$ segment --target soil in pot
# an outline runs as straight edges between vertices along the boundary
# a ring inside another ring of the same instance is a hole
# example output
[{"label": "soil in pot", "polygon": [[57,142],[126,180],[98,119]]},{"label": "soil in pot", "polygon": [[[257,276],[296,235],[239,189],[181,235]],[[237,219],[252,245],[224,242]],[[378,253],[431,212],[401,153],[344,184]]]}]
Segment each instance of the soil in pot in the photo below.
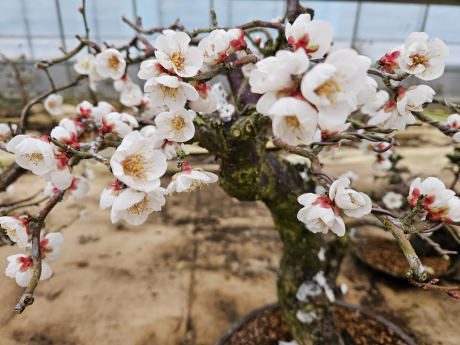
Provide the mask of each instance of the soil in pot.
[{"label": "soil in pot", "polygon": [[228,339],[225,345],[278,345],[278,341],[291,341],[292,337],[285,322],[282,318],[280,308],[271,308],[260,313],[254,318],[247,322]]},{"label": "soil in pot", "polygon": [[[406,273],[409,269],[409,265],[404,255],[396,241],[389,239],[374,236],[372,237],[368,237],[365,241],[365,245],[359,246],[360,248],[355,251],[360,259],[372,267],[395,277],[401,278],[405,278]],[[446,260],[438,256],[429,256],[420,258],[423,264],[427,269],[429,278],[440,276],[446,272],[450,264],[450,260]]]},{"label": "soil in pot", "polygon": [[[408,345],[404,341],[387,326],[355,310],[338,306],[333,306],[337,324],[347,345]],[[247,322],[228,339],[224,345],[278,345],[278,341],[291,341],[292,337],[289,332],[287,326],[283,320],[279,308],[272,308],[259,313],[256,317]]]}]

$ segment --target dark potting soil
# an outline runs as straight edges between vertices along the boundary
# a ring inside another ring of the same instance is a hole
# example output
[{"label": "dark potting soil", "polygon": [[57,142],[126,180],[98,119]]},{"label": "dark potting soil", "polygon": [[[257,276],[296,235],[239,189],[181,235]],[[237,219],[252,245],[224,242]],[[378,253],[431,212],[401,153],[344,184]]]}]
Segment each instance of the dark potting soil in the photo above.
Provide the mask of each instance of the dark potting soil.
[{"label": "dark potting soil", "polygon": [[291,341],[292,337],[285,322],[282,318],[280,308],[272,308],[259,313],[255,318],[249,321],[239,330],[235,332],[225,344],[226,345],[278,345],[278,341]]},{"label": "dark potting soil", "polygon": [[340,328],[343,339],[350,345],[407,345],[407,343],[400,339],[393,331],[385,325],[355,310],[335,306],[333,307],[337,325]]},{"label": "dark potting soil", "polygon": [[[404,276],[409,268],[409,265],[397,242],[393,240],[376,237],[372,237],[367,239],[365,244],[362,249],[363,260],[371,266],[387,272],[391,272],[397,275]],[[448,268],[451,260],[445,260],[441,257],[432,256],[434,257],[422,257],[420,258],[424,266],[432,269],[430,276],[441,276]]]},{"label": "dark potting soil", "polygon": [[[359,312],[342,307],[334,306],[334,311],[337,324],[347,345],[407,345],[406,342],[402,341],[393,331],[383,324]],[[278,341],[291,341],[292,337],[283,319],[279,308],[273,308],[262,312],[253,319],[244,324],[242,328],[234,333],[224,345],[278,345]]]}]

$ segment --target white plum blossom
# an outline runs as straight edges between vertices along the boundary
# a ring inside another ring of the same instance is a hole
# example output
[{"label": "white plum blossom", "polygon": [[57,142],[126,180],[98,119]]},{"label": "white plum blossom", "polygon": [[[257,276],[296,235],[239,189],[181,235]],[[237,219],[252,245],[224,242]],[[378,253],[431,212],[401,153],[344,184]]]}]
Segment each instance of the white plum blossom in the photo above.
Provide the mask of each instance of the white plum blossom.
[{"label": "white plum blossom", "polygon": [[328,55],[324,63],[315,65],[305,76],[302,80],[301,87],[302,95],[310,102],[317,106],[320,116],[326,116],[338,122],[344,123],[351,110],[350,107],[350,102],[356,107],[356,96],[360,91],[367,78],[368,61],[363,59],[353,49],[339,49]]},{"label": "white plum blossom", "polygon": [[409,195],[407,199],[412,210],[416,205],[419,197],[425,196],[423,203],[423,210],[420,211],[424,218],[430,221],[442,221],[448,223],[460,221],[460,199],[456,196],[454,191],[447,189],[442,181],[435,177],[427,177],[422,183],[420,178],[418,178],[413,181],[410,187]]},{"label": "white plum blossom", "polygon": [[330,22],[318,20],[311,20],[311,17],[309,13],[299,15],[293,24],[287,23],[285,32],[288,43],[290,43],[295,51],[302,48],[308,55],[310,59],[318,59],[323,57],[328,51],[331,46],[331,44],[333,33],[333,28]]},{"label": "white plum blossom", "polygon": [[160,151],[153,148],[153,141],[143,137],[138,131],[134,131],[125,136],[121,144],[117,149],[111,159],[110,163],[115,177],[130,187],[140,191],[150,192],[160,187],[160,177],[163,176],[167,169],[166,156]]},{"label": "white plum blossom", "polygon": [[123,91],[120,95],[120,103],[127,107],[132,107],[140,105],[142,101],[144,95],[141,89],[137,84],[133,84],[129,90],[127,90]]},{"label": "white plum blossom", "polygon": [[359,180],[359,175],[354,172],[350,170],[338,176],[340,177],[337,178],[349,178],[351,182],[351,183],[355,182]]},{"label": "white plum blossom", "polygon": [[[73,197],[74,201],[79,202],[83,200],[85,195],[89,192],[90,188],[90,179],[83,176],[77,176],[72,178],[71,182],[65,193],[63,197],[64,200],[67,200],[70,195]],[[44,195],[51,197],[58,189],[51,180],[50,180],[44,190]]]},{"label": "white plum blossom", "polygon": [[443,74],[445,66],[445,61],[449,56],[449,50],[442,40],[435,38],[427,42],[428,36],[425,32],[413,32],[405,41],[404,49],[402,50],[398,60],[399,66],[403,71],[414,75],[423,80],[432,80],[438,78]]},{"label": "white plum blossom", "polygon": [[282,50],[277,52],[275,56],[266,58],[256,63],[257,69],[253,70],[249,79],[249,83],[251,86],[251,92],[264,94],[257,103],[257,111],[267,116],[271,107],[280,97],[301,97],[300,93],[298,89],[298,84],[293,80],[292,75],[300,75],[306,72],[309,66],[309,60],[304,50],[299,50],[294,53],[288,51]]},{"label": "white plum blossom", "polygon": [[170,110],[177,110],[183,108],[187,100],[193,101],[197,101],[199,97],[198,93],[193,86],[187,83],[180,81],[177,76],[161,75],[161,76],[149,79],[144,86],[144,91],[150,93],[150,101],[157,106],[167,105]]},{"label": "white plum blossom", "polygon": [[72,179],[72,183],[71,184],[68,188],[66,192],[66,194],[70,194],[76,202],[79,202],[83,200],[85,195],[89,192],[90,188],[90,179],[87,178],[83,176],[77,176]]},{"label": "white plum blossom", "polygon": [[[350,124],[341,122],[323,115],[318,115],[318,129],[315,135],[314,141],[325,141],[331,137],[336,135],[340,135],[343,131],[347,130]],[[335,145],[329,145],[324,147],[320,154],[322,157],[326,157],[334,155],[337,152],[341,145],[340,141],[337,141]]]},{"label": "white plum blossom", "polygon": [[444,124],[446,126],[452,130],[456,130],[458,131],[453,135],[453,139],[457,142],[460,142],[460,133],[458,130],[460,130],[460,115],[456,114],[453,114],[449,116]]},{"label": "white plum blossom", "polygon": [[15,154],[15,160],[18,165],[25,169],[30,170],[37,175],[42,175],[52,170],[56,165],[56,161],[53,149],[47,138],[38,139],[40,138],[34,138],[28,135],[17,135],[7,143],[7,150]]},{"label": "white plum blossom", "polygon": [[59,116],[64,114],[64,111],[62,107],[63,101],[63,97],[60,95],[55,94],[51,94],[45,99],[44,104],[44,106],[47,112],[55,116]]},{"label": "white plum blossom", "polygon": [[4,216],[0,218],[0,223],[1,227],[5,230],[10,240],[18,244],[19,248],[23,248],[27,245],[28,241],[28,231],[27,226],[29,222],[29,218],[26,216],[20,217],[16,217]]},{"label": "white plum blossom", "polygon": [[449,115],[444,124],[446,126],[452,129],[460,130],[460,115],[458,114],[452,114],[450,115]]},{"label": "white plum blossom", "polygon": [[354,217],[360,217],[366,215],[370,213],[372,209],[372,202],[370,198],[364,193],[355,191],[349,188],[350,182],[349,178],[341,178],[333,182],[329,190],[329,198],[334,201],[337,206],[342,209],[347,216]]},{"label": "white plum blossom", "polygon": [[382,157],[379,155],[376,160],[372,165],[372,167],[375,171],[379,172],[384,171],[391,169],[392,165],[391,161],[387,158]]},{"label": "white plum blossom", "polygon": [[323,196],[311,193],[307,193],[299,196],[298,201],[304,207],[298,212],[297,217],[301,222],[305,223],[308,229],[314,233],[320,232],[325,234],[329,230],[333,231],[336,235],[341,236],[345,235],[345,225],[343,220],[340,216],[339,211],[335,206],[332,200],[327,196]]},{"label": "white plum blossom", "polygon": [[111,218],[112,223],[115,223],[122,219],[123,219],[128,223],[132,225],[139,225],[145,222],[149,214],[155,211],[160,211],[162,206],[165,204],[165,200],[164,196],[166,192],[165,188],[158,187],[158,188],[148,193],[134,190],[133,188],[121,189],[112,205]]},{"label": "white plum blossom", "polygon": [[388,102],[390,97],[388,92],[385,90],[380,90],[374,94],[374,96],[365,101],[365,102],[360,109],[363,114],[366,114],[370,116],[374,116],[380,110],[382,106]]},{"label": "white plum blossom", "polygon": [[93,107],[91,113],[92,116],[96,119],[102,121],[102,118],[110,113],[115,112],[115,110],[113,106],[109,103],[104,101],[99,101],[97,105],[98,106]]},{"label": "white plum blossom", "polygon": [[195,88],[199,95],[198,100],[188,102],[191,109],[197,112],[210,113],[216,111],[217,107],[217,99],[211,90],[212,90],[211,86],[202,81],[194,81],[189,83]]},{"label": "white plum blossom", "polygon": [[117,80],[121,78],[125,73],[126,63],[121,53],[117,50],[113,48],[109,48],[98,54],[96,56],[97,63],[96,70],[99,75],[104,78],[111,78]]},{"label": "white plum blossom", "polygon": [[9,139],[12,137],[13,133],[11,133],[11,130],[12,128],[15,133],[17,130],[17,125],[15,124],[11,124],[11,129],[9,125],[4,123],[0,123],[0,141],[6,141],[4,140]]},{"label": "white plum blossom", "polygon": [[76,106],[77,111],[77,115],[80,117],[87,118],[91,118],[92,116],[92,111],[94,107],[91,103],[87,101],[83,101]]},{"label": "white plum blossom", "polygon": [[230,55],[238,51],[239,51],[243,50],[247,48],[247,43],[244,39],[244,32],[242,29],[236,28],[235,29],[231,29],[227,31],[227,32],[229,39],[229,48],[227,51],[227,55]]},{"label": "white plum blossom", "polygon": [[77,121],[76,122],[74,118],[63,118],[59,123],[59,127],[61,127],[68,131],[72,131],[73,133],[78,134],[83,128],[82,123],[81,123]]},{"label": "white plum blossom", "polygon": [[134,85],[135,85],[130,77],[126,74],[119,79],[118,80],[114,80],[113,85],[114,89],[118,92],[122,93],[123,92],[129,92],[133,86]]},{"label": "white plum blossom", "polygon": [[208,36],[204,38],[199,42],[198,47],[202,52],[204,57],[204,63],[212,66],[223,62],[227,61],[227,51],[230,42],[229,37],[226,31],[221,29],[216,29],[211,32]]},{"label": "white plum blossom", "polygon": [[139,106],[134,107],[133,109],[136,114],[140,114],[141,117],[151,120],[155,118],[159,113],[163,112],[168,111],[168,107],[165,105],[160,106],[156,106],[152,103],[148,94],[144,94],[144,95],[141,102]]},{"label": "white plum blossom", "polygon": [[[9,262],[9,264],[5,271],[6,276],[16,279],[17,284],[22,287],[26,287],[29,283],[32,277],[33,263],[31,255],[17,254],[6,257]],[[52,274],[52,270],[47,262],[43,261],[42,266],[40,280],[44,280],[49,278]]]},{"label": "white plum blossom", "polygon": [[272,119],[273,134],[290,145],[297,145],[299,139],[308,145],[312,142],[316,131],[317,123],[317,111],[307,102],[291,97],[284,97],[277,100],[267,113]]},{"label": "white plum blossom", "polygon": [[136,119],[131,115],[125,113],[121,113],[112,112],[102,118],[103,125],[101,128],[101,132],[108,133],[112,133],[122,138],[123,138],[128,134],[132,132],[133,128],[138,127],[138,123]]},{"label": "white plum blossom", "polygon": [[112,206],[115,201],[117,197],[120,193],[122,189],[123,185],[121,184],[123,183],[118,180],[116,180],[114,184],[110,185],[103,190],[100,197],[100,204],[99,204],[101,209],[104,209]]},{"label": "white plum blossom", "polygon": [[40,241],[42,260],[47,263],[53,262],[57,260],[61,257],[62,253],[61,249],[64,243],[64,236],[60,233],[49,233]]},{"label": "white plum blossom", "polygon": [[404,130],[407,124],[413,124],[416,120],[411,111],[423,111],[422,105],[433,100],[434,91],[431,87],[424,85],[415,86],[415,85],[406,89],[401,86],[397,87],[397,95],[396,100],[393,100],[382,106],[380,110],[368,121],[368,125],[380,125],[384,127],[399,130]]},{"label": "white plum blossom", "polygon": [[159,138],[157,134],[157,127],[149,125],[144,127],[140,130],[140,134],[144,137],[151,140],[154,148],[159,150],[165,155],[168,160],[173,158],[177,156],[177,150],[184,150],[185,154],[189,154],[188,150],[183,143],[178,143],[173,141],[169,141],[166,139]]},{"label": "white plum blossom", "polygon": [[75,63],[73,67],[78,74],[83,75],[90,75],[93,70],[97,64],[95,56],[91,54],[85,54],[83,55],[78,55],[77,58],[77,63]]},{"label": "white plum blossom", "polygon": [[[373,99],[375,94],[376,94],[376,89],[378,85],[375,79],[371,77],[367,76],[365,86],[360,90],[356,96],[356,101],[357,105],[363,105],[366,101],[371,100]],[[361,56],[361,59],[365,58],[369,59],[366,57]]]},{"label": "white plum blossom", "polygon": [[382,200],[386,207],[393,209],[398,209],[402,206],[403,202],[403,195],[391,191],[386,193]]},{"label": "white plum blossom", "polygon": [[147,80],[158,77],[163,73],[167,72],[166,71],[160,63],[156,60],[147,60],[142,62],[140,66],[140,70],[137,75],[140,79]]},{"label": "white plum blossom", "polygon": [[158,138],[165,139],[172,141],[184,142],[190,140],[194,136],[195,130],[192,115],[188,111],[183,108],[175,111],[161,113],[156,117],[155,122],[157,126],[157,130],[156,134]]},{"label": "white plum blossom", "polygon": [[200,168],[191,168],[188,162],[183,162],[181,168],[181,172],[175,174],[172,178],[171,182],[167,188],[168,194],[186,192],[190,193],[198,187],[201,189],[202,187],[215,182],[219,179],[216,174],[204,171]]},{"label": "white plum blossom", "polygon": [[155,42],[156,51],[155,52],[155,56],[160,64],[167,70],[174,70],[175,73],[181,77],[191,77],[197,74],[203,63],[203,55],[201,50],[195,47],[189,47],[190,38],[185,32],[177,32],[169,37],[162,35],[158,36]]}]

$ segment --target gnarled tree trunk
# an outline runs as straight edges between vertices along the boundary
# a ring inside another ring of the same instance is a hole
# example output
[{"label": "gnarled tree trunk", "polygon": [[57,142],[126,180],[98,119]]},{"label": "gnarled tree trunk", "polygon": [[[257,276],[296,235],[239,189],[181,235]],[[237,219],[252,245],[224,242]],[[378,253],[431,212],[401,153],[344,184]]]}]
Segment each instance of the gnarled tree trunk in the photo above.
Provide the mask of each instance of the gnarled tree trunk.
[{"label": "gnarled tree trunk", "polygon": [[[333,287],[340,262],[345,248],[346,240],[342,238],[326,243],[324,236],[310,232],[297,218],[297,213],[302,206],[296,201],[300,195],[314,189],[312,182],[305,182],[299,174],[299,169],[293,164],[266,151],[266,145],[270,128],[270,120],[253,111],[239,116],[229,123],[221,122],[219,115],[198,115],[195,121],[196,132],[195,139],[203,147],[222,160],[220,184],[227,194],[242,201],[262,200],[270,210],[277,229],[284,244],[284,254],[279,267],[277,284],[279,302],[285,318],[294,337],[300,345],[341,344],[340,337],[334,324],[329,301],[324,293],[313,298],[308,302],[301,302],[295,297],[301,284],[312,279],[320,271],[324,272]],[[229,73],[229,80],[233,94],[238,94],[239,87],[245,87],[242,82],[243,77],[240,71],[236,70]],[[250,91],[246,89],[239,98],[241,108],[258,100],[256,95],[246,94]],[[317,317],[310,323],[303,323],[295,316],[301,310],[307,313],[314,311]],[[326,249],[326,259],[321,261],[318,255],[322,247]]]}]

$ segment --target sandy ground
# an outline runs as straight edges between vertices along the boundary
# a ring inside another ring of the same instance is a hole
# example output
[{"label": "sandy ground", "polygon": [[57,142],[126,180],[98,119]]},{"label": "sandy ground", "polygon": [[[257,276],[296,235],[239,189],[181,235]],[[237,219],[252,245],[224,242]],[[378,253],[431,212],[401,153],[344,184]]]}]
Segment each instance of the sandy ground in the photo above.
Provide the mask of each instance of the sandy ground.
[{"label": "sandy ground", "polygon": [[[35,303],[21,315],[15,315],[14,308],[23,291],[13,280],[0,275],[0,344],[61,345],[123,344],[130,345],[211,345],[232,322],[253,309],[276,300],[275,278],[277,265],[282,253],[282,245],[266,207],[260,202],[240,202],[227,196],[216,184],[197,192],[168,198],[164,211],[151,215],[144,225],[133,227],[122,221],[114,225],[110,221],[110,210],[99,210],[99,194],[105,186],[113,182],[113,177],[98,168],[90,192],[81,204],[70,200],[57,206],[47,220],[46,231],[55,231],[68,224],[62,231],[66,241],[61,259],[51,265],[55,274],[48,280],[39,283]],[[366,306],[413,332],[426,345],[458,345],[460,334],[458,323],[460,316],[460,303],[445,296],[425,293],[399,281],[377,274],[351,256],[347,255],[337,283],[346,283],[350,290],[344,300]],[[379,183],[374,181],[369,158],[356,157],[353,148],[342,148],[336,157],[326,159],[326,170],[336,176],[351,169],[362,175],[357,188],[364,190],[379,189]],[[439,163],[445,163],[444,155],[451,150],[443,147],[432,147],[416,154],[415,149],[407,148],[400,150],[416,173],[439,176]],[[27,175],[15,184],[18,199],[31,195],[45,183],[33,175]],[[21,252],[17,247],[1,246],[0,251],[1,267],[7,267],[6,256]],[[84,217],[71,222],[82,209],[87,209]],[[32,214],[38,210],[35,206],[25,209]],[[447,182],[452,178],[443,170]]]}]

